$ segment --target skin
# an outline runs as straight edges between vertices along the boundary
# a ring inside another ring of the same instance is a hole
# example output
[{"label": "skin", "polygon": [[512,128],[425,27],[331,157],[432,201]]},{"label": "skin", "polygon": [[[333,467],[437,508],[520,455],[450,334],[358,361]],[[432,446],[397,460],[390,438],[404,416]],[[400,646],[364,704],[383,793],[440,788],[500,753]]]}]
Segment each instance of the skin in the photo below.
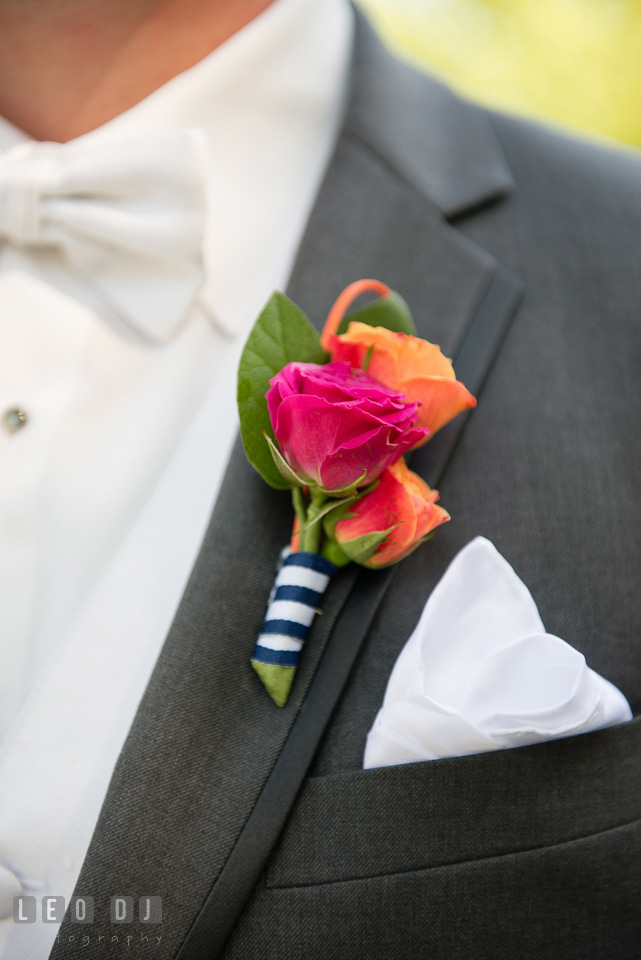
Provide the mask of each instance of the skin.
[{"label": "skin", "polygon": [[176,75],[192,66],[262,12],[273,0],[0,0],[0,114],[35,139],[65,142],[98,127],[134,105]]}]

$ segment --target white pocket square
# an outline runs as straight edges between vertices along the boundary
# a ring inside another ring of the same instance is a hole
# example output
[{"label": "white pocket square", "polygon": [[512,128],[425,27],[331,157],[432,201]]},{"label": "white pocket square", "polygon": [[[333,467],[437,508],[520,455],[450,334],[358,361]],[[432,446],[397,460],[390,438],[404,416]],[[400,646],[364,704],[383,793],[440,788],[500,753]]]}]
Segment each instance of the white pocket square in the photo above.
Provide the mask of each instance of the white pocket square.
[{"label": "white pocket square", "polygon": [[430,596],[417,626],[397,660],[389,680],[383,704],[368,735],[363,768],[369,768],[471,754],[570,736],[630,720],[633,716],[626,699],[617,688],[587,666],[584,656],[560,638],[546,633],[533,598],[511,567],[488,540],[479,536],[459,552]]}]

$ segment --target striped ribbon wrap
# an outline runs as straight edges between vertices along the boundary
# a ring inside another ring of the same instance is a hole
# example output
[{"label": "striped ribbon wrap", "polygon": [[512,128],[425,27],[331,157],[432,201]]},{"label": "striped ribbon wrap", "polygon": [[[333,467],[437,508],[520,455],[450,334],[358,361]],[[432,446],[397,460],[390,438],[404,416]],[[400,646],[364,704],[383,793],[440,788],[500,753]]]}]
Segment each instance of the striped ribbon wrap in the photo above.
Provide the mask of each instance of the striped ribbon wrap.
[{"label": "striped ribbon wrap", "polygon": [[319,555],[307,552],[290,553],[279,570],[274,584],[265,620],[250,662],[277,706],[285,706],[290,691],[301,650],[330,578],[339,568]]}]

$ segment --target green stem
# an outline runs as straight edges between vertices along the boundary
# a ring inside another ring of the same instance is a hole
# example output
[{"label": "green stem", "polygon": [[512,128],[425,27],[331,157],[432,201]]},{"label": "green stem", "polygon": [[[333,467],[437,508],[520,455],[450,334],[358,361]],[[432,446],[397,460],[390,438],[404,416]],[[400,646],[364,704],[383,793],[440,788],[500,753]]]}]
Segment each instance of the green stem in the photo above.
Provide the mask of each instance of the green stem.
[{"label": "green stem", "polygon": [[292,487],[292,501],[295,513],[302,528],[306,522],[307,513],[304,495],[300,487]]},{"label": "green stem", "polygon": [[[300,534],[300,550],[313,553],[319,553],[322,528],[321,519],[316,522],[311,522],[310,526]],[[315,488],[310,488],[311,501],[308,507],[305,522],[310,523],[320,512],[328,499],[328,496]]]}]

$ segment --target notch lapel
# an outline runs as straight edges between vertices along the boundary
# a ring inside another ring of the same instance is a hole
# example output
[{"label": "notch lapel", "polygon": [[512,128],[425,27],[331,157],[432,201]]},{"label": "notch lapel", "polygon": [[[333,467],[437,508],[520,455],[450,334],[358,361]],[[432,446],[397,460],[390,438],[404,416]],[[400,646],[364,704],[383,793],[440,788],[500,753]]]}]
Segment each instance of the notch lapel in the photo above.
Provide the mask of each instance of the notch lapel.
[{"label": "notch lapel", "polygon": [[[357,572],[349,567],[335,578],[326,596],[324,616],[317,618],[308,639],[288,705],[282,710],[273,705],[248,663],[263,617],[280,547],[287,542],[291,525],[289,496],[269,489],[249,466],[237,442],[199,558],[116,767],[75,893],[94,897],[97,905],[91,940],[114,932],[107,918],[110,895],[163,897],[162,940],[155,957],[174,957],[235,844],[299,712],[316,667]],[[406,296],[421,335],[441,344],[445,354],[454,355],[499,266],[494,259],[457,232],[445,218],[490,201],[510,190],[510,176],[478,112],[454,99],[447,91],[397,64],[385,53],[359,16],[355,45],[351,103],[336,151],[307,228],[288,293],[320,326],[337,292],[360,276],[376,276]],[[465,163],[449,169],[444,145],[440,149],[440,167],[430,152],[420,160],[423,141],[398,128],[378,129],[376,115],[393,120],[395,95],[406,96],[409,83],[426,114],[431,140],[438,140],[445,116],[449,124],[442,134],[453,152],[480,159],[472,181]],[[66,921],[51,957],[64,958],[65,937],[78,931]],[[145,954],[145,945],[132,941],[131,955]],[[383,114],[382,97],[390,102]]]},{"label": "notch lapel", "polygon": [[508,196],[514,188],[514,181],[484,112],[456,98],[448,89],[400,63],[385,52],[362,15],[357,13],[351,93],[342,134],[306,231],[289,286],[289,294],[320,328],[337,294],[357,277],[374,276],[402,294],[413,313],[419,335],[439,344],[446,355],[454,356],[470,321],[499,266],[494,258],[450,225],[450,220]]}]

